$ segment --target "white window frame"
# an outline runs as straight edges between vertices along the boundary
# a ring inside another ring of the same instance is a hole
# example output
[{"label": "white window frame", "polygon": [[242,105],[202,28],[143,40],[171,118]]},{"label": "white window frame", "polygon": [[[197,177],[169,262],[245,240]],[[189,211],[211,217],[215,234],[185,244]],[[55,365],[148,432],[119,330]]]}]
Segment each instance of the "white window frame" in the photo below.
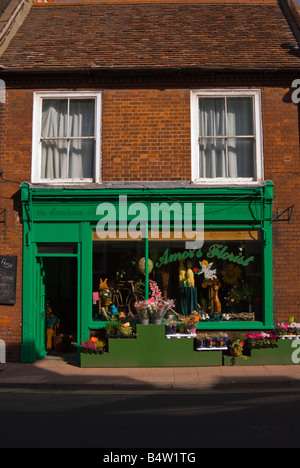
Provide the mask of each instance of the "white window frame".
[{"label": "white window frame", "polygon": [[[261,93],[261,89],[238,89],[232,90],[228,89],[198,90],[191,90],[191,148],[192,182],[200,184],[215,185],[221,184],[224,185],[254,185],[261,184],[264,179],[262,122]],[[200,157],[199,150],[199,97],[231,97],[233,96],[240,97],[253,97],[254,124],[255,158],[254,162],[255,168],[255,178],[199,178],[199,161]]]},{"label": "white window frame", "polygon": [[[101,118],[102,112],[102,91],[78,91],[74,92],[70,91],[35,91],[33,99],[33,121],[32,144],[32,160],[31,177],[32,183],[41,183],[62,185],[78,183],[101,183],[101,148],[102,126]],[[69,178],[65,179],[53,179],[41,178],[41,151],[42,147],[41,142],[42,110],[42,104],[44,99],[67,99],[65,98],[86,99],[95,99],[95,148],[94,171],[94,176],[92,179],[88,178],[80,179]]]}]

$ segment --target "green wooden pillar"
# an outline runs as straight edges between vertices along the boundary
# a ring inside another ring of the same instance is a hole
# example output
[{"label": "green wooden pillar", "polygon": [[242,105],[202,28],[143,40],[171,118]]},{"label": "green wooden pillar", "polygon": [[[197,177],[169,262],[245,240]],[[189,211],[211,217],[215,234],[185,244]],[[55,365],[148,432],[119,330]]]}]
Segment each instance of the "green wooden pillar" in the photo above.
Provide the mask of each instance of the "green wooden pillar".
[{"label": "green wooden pillar", "polygon": [[149,229],[145,230],[145,299],[148,299],[149,297],[149,263],[148,265],[149,257],[149,245],[148,230]]},{"label": "green wooden pillar", "polygon": [[78,344],[82,341],[89,339],[89,327],[92,317],[92,273],[93,269],[92,258],[92,231],[89,222],[82,222],[80,225],[80,238],[78,258],[78,319],[77,321],[78,325],[77,335]]},{"label": "green wooden pillar", "polygon": [[263,212],[261,215],[262,218],[263,238],[262,246],[263,250],[263,273],[264,307],[263,306],[264,314],[263,321],[266,328],[273,328],[274,325],[273,320],[273,257],[272,230],[272,210],[273,190],[273,186],[271,183],[267,183],[264,192],[264,207]]}]

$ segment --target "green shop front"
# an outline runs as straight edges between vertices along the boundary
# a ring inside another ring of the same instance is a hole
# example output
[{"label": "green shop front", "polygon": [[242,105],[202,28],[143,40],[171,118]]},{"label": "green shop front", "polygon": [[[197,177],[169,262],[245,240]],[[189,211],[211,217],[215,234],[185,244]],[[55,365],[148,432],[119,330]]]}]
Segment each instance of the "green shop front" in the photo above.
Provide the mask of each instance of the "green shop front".
[{"label": "green shop front", "polygon": [[[223,351],[198,348],[195,339],[198,333],[213,332],[219,336],[240,331],[273,329],[272,218],[273,185],[270,181],[262,185],[206,188],[189,184],[177,186],[170,184],[106,184],[88,187],[62,187],[21,184],[24,231],[23,260],[23,341],[21,347],[21,362],[33,362],[52,352],[61,353],[75,350],[81,366],[119,367],[222,365]],[[163,316],[157,317],[153,314],[142,317],[144,303],[155,305],[155,293],[167,305]],[[86,343],[91,343],[95,350],[86,349]],[[122,335],[117,338],[116,328]],[[145,326],[144,318],[150,321]]]}]

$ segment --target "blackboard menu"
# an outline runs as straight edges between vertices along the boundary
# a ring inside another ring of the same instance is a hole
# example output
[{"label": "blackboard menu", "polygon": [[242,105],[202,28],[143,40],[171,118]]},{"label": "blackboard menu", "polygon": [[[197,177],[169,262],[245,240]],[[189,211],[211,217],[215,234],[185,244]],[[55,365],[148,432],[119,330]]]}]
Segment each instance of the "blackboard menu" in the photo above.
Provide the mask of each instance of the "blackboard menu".
[{"label": "blackboard menu", "polygon": [[6,304],[11,305],[15,304],[16,300],[16,286],[17,264],[17,256],[0,256],[0,304]]}]

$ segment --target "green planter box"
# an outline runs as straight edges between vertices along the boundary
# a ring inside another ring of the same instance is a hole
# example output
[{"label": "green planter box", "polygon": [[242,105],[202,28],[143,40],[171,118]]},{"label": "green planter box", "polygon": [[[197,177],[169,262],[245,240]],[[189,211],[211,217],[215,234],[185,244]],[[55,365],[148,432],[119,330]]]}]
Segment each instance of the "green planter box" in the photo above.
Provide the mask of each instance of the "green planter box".
[{"label": "green planter box", "polygon": [[273,365],[299,365],[298,358],[299,353],[299,362],[300,360],[300,350],[297,354],[297,346],[293,348],[293,342],[296,340],[278,340],[278,348],[254,349],[251,351],[251,355],[247,357],[247,360],[240,357],[235,357],[224,355],[224,366],[230,366],[234,365],[239,366],[250,366]]},{"label": "green planter box", "polygon": [[222,366],[222,351],[194,351],[194,338],[183,338],[179,339],[173,338],[167,339],[165,335],[165,325],[137,325],[137,338],[133,340],[127,339],[109,339],[108,346],[108,352],[101,355],[88,354],[80,353],[80,363],[81,367],[167,367]]}]

